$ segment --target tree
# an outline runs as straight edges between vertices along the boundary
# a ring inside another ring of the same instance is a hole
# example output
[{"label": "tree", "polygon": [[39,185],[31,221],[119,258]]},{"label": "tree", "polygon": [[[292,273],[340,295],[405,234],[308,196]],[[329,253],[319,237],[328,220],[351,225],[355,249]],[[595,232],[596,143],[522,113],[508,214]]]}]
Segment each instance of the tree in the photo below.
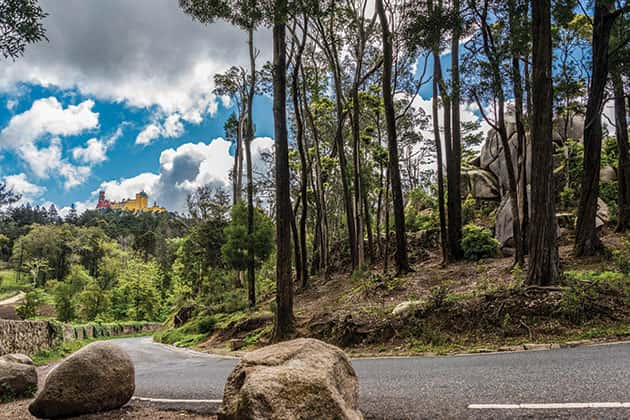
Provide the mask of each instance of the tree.
[{"label": "tree", "polygon": [[274,0],[273,27],[273,106],[275,141],[276,146],[275,151],[276,163],[275,167],[276,193],[276,240],[277,244],[276,265],[276,306],[274,327],[272,341],[277,342],[285,340],[291,337],[295,330],[293,312],[293,287],[291,273],[291,224],[292,212],[290,200],[290,176],[288,150],[288,136],[286,116],[286,93],[287,89],[286,58],[286,20],[288,16],[288,7],[287,0]]},{"label": "tree", "polygon": [[[249,232],[248,211],[242,203],[238,203],[232,207],[231,214],[231,222],[225,229],[225,236],[226,242],[221,248],[221,252],[226,262],[237,270],[242,270],[247,269],[251,261],[253,261],[257,269],[263,262],[267,260],[272,253],[274,248],[273,225],[271,221],[260,209],[256,209],[255,216],[255,232]],[[253,289],[249,291],[249,306],[253,308],[256,304],[255,295],[255,283],[250,283],[247,285]]]},{"label": "tree", "polygon": [[392,35],[390,31],[389,24],[384,5],[383,0],[376,0],[376,7],[382,30],[383,62],[383,97],[387,128],[387,134],[389,154],[389,170],[394,210],[394,220],[396,235],[396,249],[395,260],[398,275],[403,275],[411,271],[408,260],[403,196],[402,192],[398,152],[398,144],[396,130],[396,117],[392,92],[392,76],[393,58]]},{"label": "tree", "polygon": [[73,290],[71,285],[66,282],[63,281],[57,282],[52,286],[52,291],[55,309],[57,315],[57,319],[62,322],[68,322],[74,320],[76,316]]},{"label": "tree", "polygon": [[[248,207],[248,234],[253,235],[254,230],[253,175],[251,149],[251,144],[254,139],[253,102],[256,91],[257,76],[256,65],[256,58],[258,54],[254,46],[254,32],[263,19],[261,6],[257,0],[180,0],[180,6],[188,14],[203,23],[209,23],[217,19],[225,19],[247,31],[250,68],[249,75],[245,77],[245,70],[241,69],[242,78],[242,84],[232,78],[230,85],[235,87],[229,91],[239,93],[241,108],[241,117],[239,121],[244,121],[245,145],[248,183],[247,187]],[[250,307],[255,305],[255,263],[253,259],[254,253],[251,249],[249,253],[250,259],[247,265],[249,297]],[[240,178],[235,192],[235,203],[241,192],[236,190],[240,185]],[[240,172],[234,175],[240,177]]]},{"label": "tree", "polygon": [[529,256],[528,283],[535,285],[547,285],[557,282],[560,276],[558,249],[556,243],[556,235],[557,229],[555,211],[555,201],[553,175],[553,148],[552,137],[553,91],[551,75],[552,56],[550,0],[532,0],[532,11],[533,21],[532,28],[533,50],[533,77],[532,162],[532,178],[531,211],[532,216],[529,240]]},{"label": "tree", "polygon": [[39,5],[37,0],[0,0],[0,52],[6,59],[10,58],[14,60],[24,54],[26,45],[48,39],[45,37],[45,30],[41,22],[47,15]]},{"label": "tree", "polygon": [[622,15],[617,19],[611,39],[611,43],[614,47],[611,56],[612,64],[611,78],[614,98],[615,114],[615,121],[618,155],[617,175],[618,179],[618,216],[616,231],[623,232],[630,229],[630,157],[628,131],[628,110],[626,104],[627,94],[624,87],[624,73],[628,76],[630,69],[630,46],[627,41],[630,37],[630,27],[627,16]]},{"label": "tree", "polygon": [[601,119],[604,102],[605,87],[608,79],[609,65],[609,48],[610,36],[615,20],[622,14],[623,10],[614,8],[615,0],[595,0],[595,8],[592,38],[592,74],[586,111],[584,131],[584,170],[582,178],[580,197],[577,214],[577,221],[575,245],[575,253],[579,256],[588,256],[596,254],[603,249],[603,244],[599,238],[596,226],[596,216],[598,207],[602,138],[602,124]]},{"label": "tree", "polygon": [[460,109],[460,95],[459,46],[463,23],[462,20],[459,0],[452,1],[453,27],[451,45],[451,96],[450,100],[451,106],[451,127],[452,133],[451,137],[450,156],[447,155],[448,187],[448,220],[449,248],[450,256],[456,260],[462,258],[463,254],[460,243],[462,238],[461,171],[462,155]]},{"label": "tree", "polygon": [[0,206],[5,206],[3,205],[11,204],[16,202],[20,199],[20,195],[16,193],[3,182],[0,182]]}]

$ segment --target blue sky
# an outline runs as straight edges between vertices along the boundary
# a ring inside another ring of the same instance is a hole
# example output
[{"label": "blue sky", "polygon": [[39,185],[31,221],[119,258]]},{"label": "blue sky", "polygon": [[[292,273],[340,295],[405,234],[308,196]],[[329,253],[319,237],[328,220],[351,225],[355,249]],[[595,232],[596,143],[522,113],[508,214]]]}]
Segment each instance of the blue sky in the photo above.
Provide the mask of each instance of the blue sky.
[{"label": "blue sky", "polygon": [[[231,157],[229,144],[216,138],[223,136],[223,126],[232,109],[227,98],[219,98],[212,94],[214,74],[225,71],[231,65],[247,64],[245,33],[222,22],[207,26],[193,22],[178,9],[177,2],[166,0],[113,0],[105,2],[97,0],[41,0],[42,7],[50,14],[44,21],[49,41],[29,46],[24,57],[14,62],[3,62],[0,68],[0,178],[23,194],[24,201],[66,208],[74,203],[80,210],[94,206],[96,191],[104,188],[111,199],[120,200],[144,188],[156,200],[175,211],[184,211],[185,195],[203,183],[227,180]],[[258,97],[254,106],[258,138],[253,145],[255,153],[272,145],[273,122],[269,97]],[[268,33],[261,32],[256,37],[261,50],[260,64],[270,58]]]},{"label": "blue sky", "polygon": [[[171,138],[161,135],[146,145],[136,143],[136,139],[143,129],[153,121],[155,113],[159,111],[153,108],[140,108],[100,99],[92,95],[83,95],[75,89],[64,90],[53,86],[45,87],[33,84],[18,84],[19,94],[9,93],[0,94],[0,103],[3,109],[0,113],[0,130],[9,126],[12,118],[28,111],[36,101],[55,97],[64,110],[90,100],[94,101],[92,112],[98,114],[98,127],[87,129],[78,134],[61,137],[62,149],[71,152],[64,154],[70,162],[81,166],[82,160],[73,158],[71,150],[85,146],[90,139],[112,138],[118,131],[120,135],[106,151],[106,160],[90,166],[90,174],[78,185],[67,188],[63,177],[54,173],[42,179],[36,175],[28,163],[15,150],[1,150],[0,177],[26,173],[26,179],[44,188],[45,192],[34,197],[26,193],[27,197],[38,203],[53,202],[59,207],[64,207],[76,202],[82,202],[90,199],[101,184],[108,181],[131,178],[145,172],[160,173],[160,155],[164,149],[175,149],[184,144],[192,142],[210,143],[212,139],[223,136],[223,126],[233,109],[225,106],[219,100],[217,111],[211,115],[206,115],[199,124],[182,122],[183,128],[181,135]],[[255,110],[257,118],[257,137],[273,137],[273,122],[269,98],[261,97],[256,99]],[[52,135],[44,134],[37,140],[39,144],[46,144]]]}]

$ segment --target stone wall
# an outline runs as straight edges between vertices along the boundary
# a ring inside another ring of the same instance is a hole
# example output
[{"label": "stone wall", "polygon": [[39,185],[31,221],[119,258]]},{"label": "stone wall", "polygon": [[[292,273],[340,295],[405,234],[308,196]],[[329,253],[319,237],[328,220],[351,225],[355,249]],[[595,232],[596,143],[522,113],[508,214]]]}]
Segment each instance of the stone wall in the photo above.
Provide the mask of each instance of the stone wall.
[{"label": "stone wall", "polygon": [[18,353],[31,354],[43,349],[49,348],[55,344],[55,334],[51,327],[51,323],[47,321],[26,321],[0,320],[0,355],[11,353]]},{"label": "stone wall", "polygon": [[23,353],[29,355],[67,341],[104,337],[112,337],[155,332],[163,326],[157,323],[121,323],[74,325],[68,325],[47,321],[26,321],[0,320],[0,355],[11,353]]}]

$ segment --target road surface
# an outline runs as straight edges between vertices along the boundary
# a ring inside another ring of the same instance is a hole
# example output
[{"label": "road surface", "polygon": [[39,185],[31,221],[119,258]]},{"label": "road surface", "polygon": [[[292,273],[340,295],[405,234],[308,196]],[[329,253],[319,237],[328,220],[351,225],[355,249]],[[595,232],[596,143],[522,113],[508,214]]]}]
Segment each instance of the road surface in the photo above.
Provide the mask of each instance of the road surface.
[{"label": "road surface", "polygon": [[24,292],[20,291],[19,293],[14,296],[11,297],[3,300],[0,300],[0,306],[11,305],[18,303],[25,298],[26,294]]},{"label": "road surface", "polygon": [[[547,351],[440,357],[357,359],[352,361],[361,383],[360,406],[366,417],[382,419],[489,418],[630,418],[630,344],[607,345]],[[136,398],[153,399],[183,407],[194,405],[199,408],[216,409],[221,399],[225,380],[238,360],[230,358],[217,357],[153,343],[149,337],[113,340],[128,351],[136,366]]]}]

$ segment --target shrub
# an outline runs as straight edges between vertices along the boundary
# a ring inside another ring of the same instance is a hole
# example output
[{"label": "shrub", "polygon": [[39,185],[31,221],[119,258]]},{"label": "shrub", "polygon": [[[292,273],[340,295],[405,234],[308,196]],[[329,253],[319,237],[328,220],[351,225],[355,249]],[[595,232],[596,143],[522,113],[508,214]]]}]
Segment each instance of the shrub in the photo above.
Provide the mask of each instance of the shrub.
[{"label": "shrub", "polygon": [[39,308],[43,302],[44,298],[42,291],[38,289],[34,289],[26,294],[25,299],[23,304],[19,305],[16,309],[17,314],[23,319],[31,318],[37,315]]},{"label": "shrub", "polygon": [[471,224],[467,224],[463,230],[463,237],[461,241],[461,246],[464,252],[464,256],[466,259],[476,261],[485,258],[497,257],[498,252],[499,242],[494,238],[489,230],[485,228]]},{"label": "shrub", "polygon": [[630,275],[630,237],[622,239],[622,249],[618,250],[614,250],[612,253],[613,259],[618,268],[620,272],[626,275]]}]

